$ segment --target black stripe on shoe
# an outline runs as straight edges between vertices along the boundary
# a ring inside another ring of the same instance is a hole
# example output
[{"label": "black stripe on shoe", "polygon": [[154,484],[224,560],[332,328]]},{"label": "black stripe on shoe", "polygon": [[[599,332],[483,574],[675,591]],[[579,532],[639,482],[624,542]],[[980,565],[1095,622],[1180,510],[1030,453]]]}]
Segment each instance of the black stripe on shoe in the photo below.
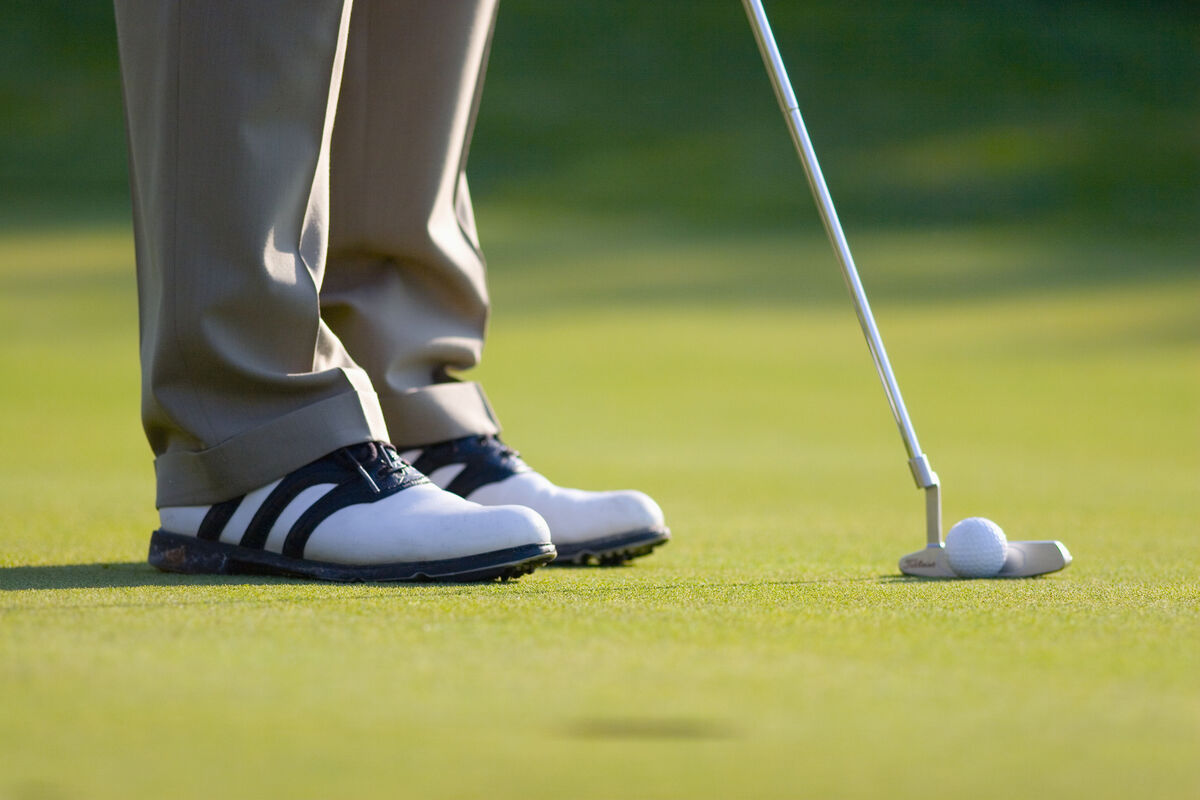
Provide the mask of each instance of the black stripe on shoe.
[{"label": "black stripe on shoe", "polygon": [[443,467],[460,464],[465,466],[444,489],[465,498],[483,486],[501,481],[513,475],[532,470],[520,457],[518,453],[505,445],[496,436],[469,436],[429,446],[423,449],[413,465],[419,472],[429,475]]},{"label": "black stripe on shoe", "polygon": [[241,496],[213,505],[209,508],[202,521],[197,533],[197,538],[208,541],[217,541],[245,497]]},{"label": "black stripe on shoe", "polygon": [[337,486],[318,500],[299,517],[288,532],[282,550],[284,556],[297,559],[302,558],[306,544],[318,525],[337,511],[350,506],[371,503],[386,495],[374,492],[364,482],[351,482]]},{"label": "black stripe on shoe", "polygon": [[278,518],[297,496],[308,488],[324,484],[337,485],[358,479],[356,474],[348,474],[344,465],[334,463],[328,459],[322,459],[289,474],[271,491],[253,516],[240,542],[240,546],[255,549],[264,549],[271,530]]},{"label": "black stripe on shoe", "polygon": [[[302,559],[305,545],[318,525],[337,510],[352,505],[373,503],[413,486],[430,483],[426,477],[401,459],[391,446],[369,442],[362,445],[344,448],[309,466],[313,474],[311,479],[324,478],[337,474],[337,486],[321,497],[300,515],[287,534],[283,547],[283,554],[288,558]],[[268,534],[282,507],[265,527]],[[261,533],[256,529],[256,537],[262,537]],[[332,481],[317,479],[318,483]]]}]

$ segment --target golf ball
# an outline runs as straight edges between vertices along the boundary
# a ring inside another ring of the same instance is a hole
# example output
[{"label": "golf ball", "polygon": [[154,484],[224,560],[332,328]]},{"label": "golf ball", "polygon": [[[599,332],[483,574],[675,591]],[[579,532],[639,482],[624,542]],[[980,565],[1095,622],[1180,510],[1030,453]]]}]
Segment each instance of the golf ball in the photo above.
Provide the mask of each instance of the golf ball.
[{"label": "golf ball", "polygon": [[945,541],[945,549],[951,567],[959,576],[973,578],[994,577],[1003,566],[1006,558],[1007,541],[1004,532],[997,524],[986,518],[972,517],[959,521],[948,531]]}]

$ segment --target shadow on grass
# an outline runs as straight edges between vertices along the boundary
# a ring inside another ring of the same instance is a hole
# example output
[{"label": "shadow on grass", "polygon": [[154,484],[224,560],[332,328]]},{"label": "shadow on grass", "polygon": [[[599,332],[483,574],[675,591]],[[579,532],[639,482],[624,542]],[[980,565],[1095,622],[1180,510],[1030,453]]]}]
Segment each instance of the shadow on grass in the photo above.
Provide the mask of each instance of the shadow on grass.
[{"label": "shadow on grass", "polygon": [[740,730],[720,720],[699,718],[669,717],[639,717],[603,718],[576,719],[562,728],[562,733],[573,738],[606,740],[651,739],[676,740],[704,740],[737,738],[741,736]]},{"label": "shadow on grass", "polygon": [[0,591],[138,587],[153,586],[233,585],[255,585],[293,582],[286,578],[249,575],[187,575],[161,572],[145,562],[112,562],[88,564],[32,566],[0,567]]},{"label": "shadow on grass", "polygon": [[[0,591],[47,590],[105,588],[129,588],[155,586],[264,585],[325,582],[278,576],[254,575],[190,575],[161,572],[145,562],[106,562],[85,564],[0,567]],[[714,587],[729,587],[876,582],[880,584],[945,583],[949,578],[924,578],[897,574],[885,575],[832,578],[814,578],[779,581],[719,583],[709,584]],[[552,571],[565,570],[579,574],[589,571],[631,570],[632,565],[587,566],[563,564]],[[526,589],[527,594],[572,594],[579,590],[574,586],[548,585]],[[466,589],[498,583],[493,581],[480,584],[450,582],[439,584],[421,583],[403,584],[413,586],[433,586],[443,589]],[[637,591],[662,591],[695,585],[691,580],[673,584],[660,584],[636,587]]]},{"label": "shadow on grass", "polygon": [[916,576],[901,574],[888,574],[878,576],[877,582],[881,584],[906,584],[943,583],[949,581],[953,581],[958,579],[943,577],[930,577]]},{"label": "shadow on grass", "polygon": [[1047,573],[1042,575],[1022,576],[999,576],[976,578],[948,577],[929,577],[906,575],[902,574],[884,575],[879,576],[878,582],[882,584],[926,584],[976,582],[1021,582],[1042,581],[1055,573]]},{"label": "shadow on grass", "polygon": [[309,585],[335,588],[357,586],[402,587],[410,589],[431,588],[442,594],[470,594],[487,587],[503,585],[518,579],[463,580],[341,581],[279,575],[229,574],[189,574],[162,572],[145,562],[105,562],[88,564],[0,567],[0,593],[7,591],[163,587],[290,585],[297,586]]}]

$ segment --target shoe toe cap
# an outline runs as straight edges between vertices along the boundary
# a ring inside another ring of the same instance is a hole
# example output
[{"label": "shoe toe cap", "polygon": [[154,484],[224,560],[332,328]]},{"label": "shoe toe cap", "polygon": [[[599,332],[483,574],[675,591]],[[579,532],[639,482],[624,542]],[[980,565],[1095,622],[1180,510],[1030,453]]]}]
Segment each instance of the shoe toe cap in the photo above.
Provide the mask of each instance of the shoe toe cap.
[{"label": "shoe toe cap", "polygon": [[664,527],[664,515],[661,509],[653,499],[641,491],[626,490],[600,493],[593,502],[596,517],[606,519],[606,528],[617,533],[638,530],[645,530]]},{"label": "shoe toe cap", "polygon": [[484,525],[474,525],[474,530],[478,532],[480,546],[502,549],[531,544],[551,544],[551,529],[543,517],[531,508],[515,505],[503,505],[491,507],[479,507],[479,513],[486,515],[486,520],[478,520]]},{"label": "shoe toe cap", "polygon": [[639,491],[588,491],[555,486],[538,473],[526,472],[484,487],[471,495],[471,499],[487,505],[520,504],[534,509],[547,521],[556,543],[573,543],[639,531],[664,529],[664,514],[654,499]]}]

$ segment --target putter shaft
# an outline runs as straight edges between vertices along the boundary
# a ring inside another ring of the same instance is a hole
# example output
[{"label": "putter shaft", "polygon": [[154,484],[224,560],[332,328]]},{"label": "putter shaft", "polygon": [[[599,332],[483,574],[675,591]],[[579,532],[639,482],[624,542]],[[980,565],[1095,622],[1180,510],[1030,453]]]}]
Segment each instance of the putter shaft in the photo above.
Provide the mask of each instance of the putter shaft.
[{"label": "putter shaft", "polygon": [[824,226],[837,258],[876,368],[909,457],[910,469],[919,488],[929,488],[938,485],[938,480],[921,449],[875,321],[852,255],[801,114],[782,59],[760,0],[743,0],[763,60],[814,197]]},{"label": "putter shaft", "polygon": [[836,256],[875,366],[908,456],[908,464],[917,487],[926,491],[926,528],[927,544],[941,545],[941,502],[940,481],[922,450],[906,407],[838,216],[804,122],[784,64],[760,0],[743,0],[743,4],[778,101],[808,181],[824,226]]}]

